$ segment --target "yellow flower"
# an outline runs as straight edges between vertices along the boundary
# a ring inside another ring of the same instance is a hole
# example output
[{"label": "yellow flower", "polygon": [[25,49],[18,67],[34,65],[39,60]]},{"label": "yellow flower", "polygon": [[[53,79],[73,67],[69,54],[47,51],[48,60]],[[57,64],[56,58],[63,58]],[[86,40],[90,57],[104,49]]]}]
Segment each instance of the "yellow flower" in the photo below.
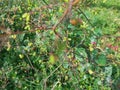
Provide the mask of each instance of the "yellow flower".
[{"label": "yellow flower", "polygon": [[92,51],[94,50],[93,45],[91,43],[89,46],[89,50]]},{"label": "yellow flower", "polygon": [[22,58],[20,59],[24,58],[24,55],[23,54],[19,54],[19,58]]},{"label": "yellow flower", "polygon": [[103,40],[102,38],[101,43],[104,43],[104,39]]},{"label": "yellow flower", "polygon": [[16,39],[16,35],[14,35],[10,36],[14,39]]},{"label": "yellow flower", "polygon": [[7,42],[7,51],[9,51],[11,47],[10,42]]},{"label": "yellow flower", "polygon": [[28,46],[32,46],[33,44],[34,43],[30,42],[29,41]]},{"label": "yellow flower", "polygon": [[67,39],[67,37],[65,37],[64,36],[63,41],[66,41]]},{"label": "yellow flower", "polygon": [[49,63],[51,64],[55,64],[58,59],[58,58],[55,54],[51,53],[49,57]]},{"label": "yellow flower", "polygon": [[93,74],[94,72],[90,69],[88,70],[89,74]]}]

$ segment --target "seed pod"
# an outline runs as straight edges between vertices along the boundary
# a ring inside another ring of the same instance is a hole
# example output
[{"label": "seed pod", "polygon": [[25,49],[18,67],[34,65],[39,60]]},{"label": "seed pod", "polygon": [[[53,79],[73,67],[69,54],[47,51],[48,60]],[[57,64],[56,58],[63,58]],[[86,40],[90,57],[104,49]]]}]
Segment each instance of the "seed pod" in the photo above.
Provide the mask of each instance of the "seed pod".
[{"label": "seed pod", "polygon": [[74,25],[83,24],[83,23],[82,19],[78,18],[79,19],[72,19],[70,20],[70,24]]},{"label": "seed pod", "polygon": [[78,23],[76,19],[71,19],[70,22],[70,24],[74,25],[78,25],[76,24]]}]

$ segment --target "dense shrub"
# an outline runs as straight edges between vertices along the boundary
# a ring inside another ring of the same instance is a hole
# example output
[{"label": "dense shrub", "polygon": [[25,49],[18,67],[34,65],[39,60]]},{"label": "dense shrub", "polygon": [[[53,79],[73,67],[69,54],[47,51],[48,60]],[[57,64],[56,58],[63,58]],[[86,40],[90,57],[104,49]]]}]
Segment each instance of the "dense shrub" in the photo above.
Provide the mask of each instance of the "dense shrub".
[{"label": "dense shrub", "polygon": [[[111,0],[112,3],[106,0],[82,0],[76,3],[76,5],[71,5],[68,0],[1,0],[0,3],[0,56],[0,89],[5,90],[35,90],[82,90],[119,90],[120,86],[120,48],[119,50],[120,43],[120,39],[119,32],[120,28],[119,17],[120,17],[119,8],[120,6],[113,1],[115,0]],[[69,7],[72,6],[72,9]]]}]

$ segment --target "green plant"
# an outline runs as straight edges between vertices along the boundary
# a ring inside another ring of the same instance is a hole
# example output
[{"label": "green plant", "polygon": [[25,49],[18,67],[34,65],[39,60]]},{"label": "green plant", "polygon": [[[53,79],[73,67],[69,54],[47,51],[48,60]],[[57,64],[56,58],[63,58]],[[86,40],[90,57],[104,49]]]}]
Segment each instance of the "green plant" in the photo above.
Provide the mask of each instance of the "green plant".
[{"label": "green plant", "polygon": [[[114,9],[110,8],[106,8],[105,4],[106,5],[110,5],[113,4],[105,0],[92,0],[84,0],[72,7],[72,3],[67,0],[61,1],[63,0],[53,0],[53,3],[49,0],[15,0],[1,0],[0,3],[0,38],[0,84],[0,89],[21,90],[34,90],[32,89],[39,90],[75,90],[73,89],[82,90],[108,90],[115,89],[119,88],[120,67],[119,46],[120,46],[119,39],[119,19],[120,13],[118,12],[119,8]],[[115,4],[114,0],[110,1]]]}]

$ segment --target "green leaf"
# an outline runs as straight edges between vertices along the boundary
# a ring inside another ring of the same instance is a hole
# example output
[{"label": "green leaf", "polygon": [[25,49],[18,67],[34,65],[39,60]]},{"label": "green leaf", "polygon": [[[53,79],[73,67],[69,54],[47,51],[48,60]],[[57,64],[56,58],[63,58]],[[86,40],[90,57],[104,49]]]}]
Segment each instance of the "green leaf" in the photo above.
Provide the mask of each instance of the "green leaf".
[{"label": "green leaf", "polygon": [[101,66],[105,66],[106,64],[106,56],[104,54],[100,54],[102,55],[98,56],[98,61],[97,59],[96,63]]},{"label": "green leaf", "polygon": [[65,0],[63,1],[68,2],[70,0]]},{"label": "green leaf", "polygon": [[19,35],[18,36],[19,40],[22,41],[23,41],[25,34],[24,33]]},{"label": "green leaf", "polygon": [[56,52],[59,56],[60,53],[61,55],[64,50],[66,46],[65,47],[65,42],[58,41],[57,46]]},{"label": "green leaf", "polygon": [[55,57],[53,54],[50,54],[49,59],[49,63],[51,64],[55,64],[55,60],[56,62]]},{"label": "green leaf", "polygon": [[22,16],[22,18],[24,18],[28,16],[28,13],[24,13]]}]

